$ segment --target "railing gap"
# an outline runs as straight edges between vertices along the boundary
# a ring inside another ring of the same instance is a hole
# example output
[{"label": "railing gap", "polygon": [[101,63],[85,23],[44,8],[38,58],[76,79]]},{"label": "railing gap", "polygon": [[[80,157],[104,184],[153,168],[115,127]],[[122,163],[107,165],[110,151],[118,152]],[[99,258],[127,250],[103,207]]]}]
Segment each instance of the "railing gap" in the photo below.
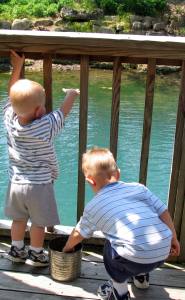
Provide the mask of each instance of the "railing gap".
[{"label": "railing gap", "polygon": [[140,165],[139,182],[143,184],[146,184],[147,178],[147,173],[149,154],[150,138],[151,132],[152,116],[153,108],[154,88],[155,84],[156,64],[156,59],[149,59],[148,62],[147,76],[146,87],[145,101],[144,116],[143,126],[142,145],[141,152]]}]

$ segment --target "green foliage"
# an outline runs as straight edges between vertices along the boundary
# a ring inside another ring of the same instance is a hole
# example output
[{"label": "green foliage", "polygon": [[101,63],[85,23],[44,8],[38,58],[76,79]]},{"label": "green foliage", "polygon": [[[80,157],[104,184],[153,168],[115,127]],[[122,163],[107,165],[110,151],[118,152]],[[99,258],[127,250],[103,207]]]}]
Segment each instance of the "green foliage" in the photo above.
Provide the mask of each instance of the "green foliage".
[{"label": "green foliage", "polygon": [[121,14],[125,12],[129,12],[140,15],[145,15],[154,16],[160,13],[164,12],[167,7],[167,0],[124,0],[123,4],[120,4],[118,7],[118,13]]},{"label": "green foliage", "polygon": [[54,3],[50,4],[50,5],[47,9],[47,16],[51,16],[52,17],[56,16],[57,10],[58,12],[58,7],[56,3]]},{"label": "green foliage", "polygon": [[62,7],[68,7],[73,9],[80,10],[92,11],[96,8],[100,8],[103,9],[104,13],[109,15],[113,14],[117,14],[122,15],[128,12],[131,13],[143,15],[149,15],[154,16],[158,13],[164,11],[167,5],[167,0],[75,0],[25,0],[0,0],[0,8],[1,18],[3,17],[10,20],[16,18],[31,17],[38,17],[36,18],[51,16],[56,16]]},{"label": "green foliage", "polygon": [[105,14],[111,15],[112,14],[116,14],[117,4],[115,0],[102,0],[100,4],[100,8],[102,8],[104,10]]},{"label": "green foliage", "polygon": [[62,7],[66,7],[73,8],[74,7],[73,3],[74,5],[74,0],[60,0],[58,1],[57,2],[58,10],[60,11]]},{"label": "green foliage", "polygon": [[92,23],[90,20],[89,22],[85,22],[81,23],[77,22],[68,23],[68,28],[69,28],[74,31],[79,32],[92,32]]}]

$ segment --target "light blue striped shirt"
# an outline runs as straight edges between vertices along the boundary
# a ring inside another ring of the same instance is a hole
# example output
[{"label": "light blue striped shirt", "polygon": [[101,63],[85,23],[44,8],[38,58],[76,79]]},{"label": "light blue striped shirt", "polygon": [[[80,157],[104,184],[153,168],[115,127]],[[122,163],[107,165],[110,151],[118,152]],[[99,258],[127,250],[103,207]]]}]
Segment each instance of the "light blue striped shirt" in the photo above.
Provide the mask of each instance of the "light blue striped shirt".
[{"label": "light blue striped shirt", "polygon": [[140,263],[152,263],[166,259],[169,253],[171,244],[172,233],[168,226],[158,217],[167,209],[166,205],[147,188],[143,185],[138,183],[133,183],[115,182],[102,188],[85,207],[83,215],[77,225],[76,228],[85,239],[91,237],[94,231],[100,231],[104,234],[105,238],[109,240],[112,246],[117,252],[121,256],[129,260]]},{"label": "light blue striped shirt", "polygon": [[54,138],[61,130],[63,126],[63,115],[61,111],[57,110],[45,115],[41,118],[35,120],[31,123],[27,125],[20,125],[17,116],[13,111],[11,106],[8,102],[4,109],[4,121],[7,131],[7,137],[9,157],[9,176],[11,182],[23,184],[28,183],[36,184],[49,183],[56,179],[58,174],[58,165],[53,142]]}]

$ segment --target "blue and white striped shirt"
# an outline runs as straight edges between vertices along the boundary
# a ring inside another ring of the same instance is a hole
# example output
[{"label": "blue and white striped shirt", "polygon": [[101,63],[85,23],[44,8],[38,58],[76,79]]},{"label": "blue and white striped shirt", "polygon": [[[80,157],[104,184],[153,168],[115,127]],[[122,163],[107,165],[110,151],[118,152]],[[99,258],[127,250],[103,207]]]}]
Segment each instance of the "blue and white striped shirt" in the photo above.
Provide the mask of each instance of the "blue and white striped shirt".
[{"label": "blue and white striped shirt", "polygon": [[13,111],[11,106],[8,102],[4,109],[4,120],[7,131],[7,135],[9,158],[9,176],[11,182],[23,184],[28,183],[36,184],[49,183],[56,179],[58,174],[58,166],[53,143],[54,138],[61,130],[63,126],[63,115],[60,109],[45,115],[41,118],[35,120],[31,123],[27,125],[20,125],[17,116]]},{"label": "blue and white striped shirt", "polygon": [[85,207],[83,215],[77,225],[76,228],[85,239],[91,237],[94,231],[100,231],[104,234],[105,238],[109,240],[112,246],[117,252],[121,256],[129,260],[139,263],[152,263],[166,259],[169,254],[171,244],[172,232],[168,227],[159,217],[166,209],[166,205],[142,184],[136,183],[115,182],[107,185],[101,189]]}]

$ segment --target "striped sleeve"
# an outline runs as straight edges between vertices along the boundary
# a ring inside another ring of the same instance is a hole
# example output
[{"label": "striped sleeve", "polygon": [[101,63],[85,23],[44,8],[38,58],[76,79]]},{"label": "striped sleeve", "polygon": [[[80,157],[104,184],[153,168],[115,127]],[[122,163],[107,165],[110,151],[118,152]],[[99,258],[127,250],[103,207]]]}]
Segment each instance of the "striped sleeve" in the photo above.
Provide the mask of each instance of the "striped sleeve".
[{"label": "striped sleeve", "polygon": [[85,238],[90,238],[93,234],[94,231],[96,231],[96,225],[91,221],[91,217],[89,213],[88,213],[86,209],[85,208],[83,215],[80,219],[81,220],[77,223],[76,228],[76,230]]},{"label": "striped sleeve", "polygon": [[167,211],[167,206],[156,196],[146,187],[144,186],[145,191],[146,195],[145,200],[146,198],[149,203],[149,205],[153,207],[153,209],[158,215],[159,217],[166,209]]},{"label": "striped sleeve", "polygon": [[59,133],[62,128],[64,124],[64,117],[62,112],[59,108],[58,110],[56,110],[48,114],[47,116],[49,119],[51,126],[51,137],[52,139]]},{"label": "striped sleeve", "polygon": [[11,108],[11,104],[8,98],[8,101],[3,108],[3,114],[5,115],[8,109]]}]

